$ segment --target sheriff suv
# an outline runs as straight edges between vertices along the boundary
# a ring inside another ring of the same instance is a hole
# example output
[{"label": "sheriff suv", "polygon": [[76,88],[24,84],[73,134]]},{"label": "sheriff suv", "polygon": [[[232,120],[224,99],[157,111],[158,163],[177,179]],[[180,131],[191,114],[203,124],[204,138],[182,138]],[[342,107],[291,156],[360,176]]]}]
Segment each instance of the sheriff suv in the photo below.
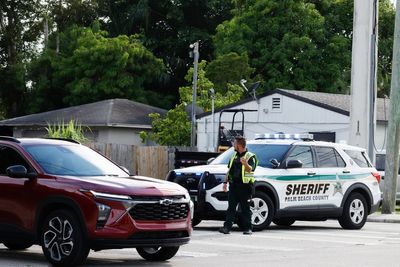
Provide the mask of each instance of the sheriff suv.
[{"label": "sheriff suv", "polygon": [[151,178],[130,176],[126,171],[92,149],[72,141],[44,139],[17,139],[10,137],[0,137],[0,243],[12,250],[26,249],[34,244],[40,245],[47,260],[54,266],[72,266],[82,264],[87,257],[90,249],[97,250],[120,248],[135,248],[144,259],[154,261],[168,260],[176,254],[180,246],[189,242],[191,231],[191,202],[187,190],[176,184]]},{"label": "sheriff suv", "polygon": [[[346,229],[361,229],[365,223],[368,215],[374,212],[379,206],[381,199],[381,192],[379,188],[380,176],[369,160],[364,149],[343,144],[317,141],[312,141],[312,135],[266,134],[257,134],[255,140],[247,141],[247,148],[258,156],[259,164],[255,171],[255,189],[251,205],[253,230],[261,230],[269,226],[272,221],[277,225],[289,226],[297,220],[325,220],[331,218],[337,219],[342,227]],[[234,152],[232,147],[214,159],[209,165],[189,167],[172,171],[167,175],[167,180],[175,182],[187,188],[195,205],[193,225],[197,225],[202,220],[224,220],[228,205],[227,198],[227,193],[223,192],[222,184],[228,170],[227,165]],[[240,210],[237,217],[237,225],[242,226]]]}]

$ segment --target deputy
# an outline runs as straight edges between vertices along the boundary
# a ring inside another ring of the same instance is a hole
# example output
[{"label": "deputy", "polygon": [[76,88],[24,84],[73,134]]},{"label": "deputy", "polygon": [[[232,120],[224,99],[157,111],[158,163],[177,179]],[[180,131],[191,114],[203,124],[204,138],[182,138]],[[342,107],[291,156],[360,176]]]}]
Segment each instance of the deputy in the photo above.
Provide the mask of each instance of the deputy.
[{"label": "deputy", "polygon": [[223,184],[223,191],[227,193],[227,185],[229,181],[228,208],[225,222],[223,227],[218,231],[225,234],[229,234],[236,216],[236,208],[239,203],[243,217],[243,224],[244,230],[243,234],[250,235],[252,234],[252,228],[251,219],[252,213],[250,207],[251,198],[254,185],[254,171],[258,164],[257,157],[246,149],[246,140],[241,136],[235,137],[234,146],[235,152],[228,165],[228,169],[229,169]]}]

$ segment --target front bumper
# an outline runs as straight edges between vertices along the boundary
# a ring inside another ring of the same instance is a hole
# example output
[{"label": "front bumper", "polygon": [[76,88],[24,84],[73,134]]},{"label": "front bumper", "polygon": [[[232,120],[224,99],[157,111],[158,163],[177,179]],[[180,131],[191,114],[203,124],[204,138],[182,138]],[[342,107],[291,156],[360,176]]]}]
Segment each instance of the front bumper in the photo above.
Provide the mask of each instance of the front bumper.
[{"label": "front bumper", "polygon": [[180,246],[186,244],[190,241],[190,235],[188,231],[153,231],[149,232],[140,232],[133,235],[127,239],[91,239],[91,249],[97,251],[105,249],[115,249],[128,248],[143,247],[176,246]]}]

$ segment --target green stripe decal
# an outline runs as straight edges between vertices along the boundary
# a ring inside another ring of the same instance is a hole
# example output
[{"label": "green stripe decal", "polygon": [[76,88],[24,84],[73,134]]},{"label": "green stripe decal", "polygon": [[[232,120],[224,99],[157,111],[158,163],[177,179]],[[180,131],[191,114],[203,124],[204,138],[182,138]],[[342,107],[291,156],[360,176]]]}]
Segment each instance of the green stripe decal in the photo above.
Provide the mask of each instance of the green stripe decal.
[{"label": "green stripe decal", "polygon": [[[337,180],[336,175],[327,174],[325,175],[288,175],[284,176],[280,175],[273,175],[269,176],[265,175],[261,176],[257,176],[254,178],[268,179],[272,180],[289,181],[294,181],[301,180],[306,181],[327,180]],[[338,175],[340,180],[350,180],[366,178],[372,174],[369,173],[365,173],[361,174],[354,174]]]}]

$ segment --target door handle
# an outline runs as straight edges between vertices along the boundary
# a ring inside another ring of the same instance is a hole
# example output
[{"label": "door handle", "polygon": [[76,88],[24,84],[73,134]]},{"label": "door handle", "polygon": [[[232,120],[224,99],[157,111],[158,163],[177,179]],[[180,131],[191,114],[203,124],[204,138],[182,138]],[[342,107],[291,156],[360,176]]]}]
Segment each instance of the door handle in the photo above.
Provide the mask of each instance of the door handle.
[{"label": "door handle", "polygon": [[307,175],[311,176],[317,174],[314,172],[308,172]]},{"label": "door handle", "polygon": [[346,174],[351,172],[348,170],[344,170],[341,172]]}]

